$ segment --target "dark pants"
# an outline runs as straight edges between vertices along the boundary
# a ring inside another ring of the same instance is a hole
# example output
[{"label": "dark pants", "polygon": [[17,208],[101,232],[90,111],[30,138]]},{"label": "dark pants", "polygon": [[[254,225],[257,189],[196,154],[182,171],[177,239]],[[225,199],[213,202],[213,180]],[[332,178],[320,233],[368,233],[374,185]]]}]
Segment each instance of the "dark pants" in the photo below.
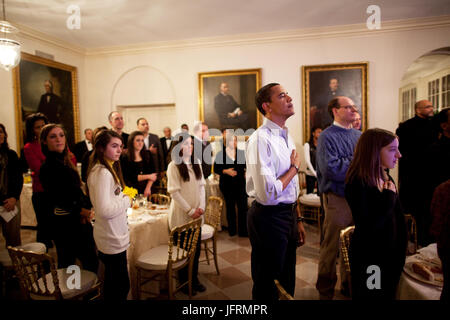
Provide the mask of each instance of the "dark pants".
[{"label": "dark pants", "polygon": [[[247,195],[245,189],[241,188],[237,189],[232,186],[229,188],[221,187],[221,192],[223,193],[226,205],[228,227],[228,231],[230,236],[234,236],[237,230],[239,236],[248,236],[247,225]],[[236,204],[238,209],[237,216],[238,216],[237,223],[237,229],[236,226]]]},{"label": "dark pants", "polygon": [[[194,285],[199,283],[198,276],[198,270],[199,260],[201,249],[201,227],[199,231],[199,236],[196,247],[194,257],[192,273],[192,284]],[[183,268],[179,270],[178,274],[180,283],[188,282],[188,278],[189,264]],[[182,243],[184,239],[185,233],[186,232],[184,232],[180,234],[180,243]],[[176,244],[178,238],[176,234],[173,238],[174,245],[175,244]],[[190,231],[188,231],[189,235]]]},{"label": "dark pants", "polygon": [[34,192],[32,195],[32,201],[34,210],[36,215],[37,225],[37,237],[36,241],[40,242],[45,244],[47,248],[52,248],[53,246],[52,242],[53,236],[52,232],[53,228],[52,224],[53,212],[53,208],[50,201],[45,193],[41,192]]},{"label": "dark pants", "polygon": [[57,252],[58,260],[58,268],[65,268],[76,263],[77,258],[81,261],[83,269],[85,269],[97,273],[98,269],[98,260],[96,250],[95,242],[93,238],[93,229],[91,223],[83,224],[76,220],[78,217],[73,217],[70,215],[55,215],[53,219],[55,228],[54,231],[54,240]]},{"label": "dark pants", "polygon": [[18,212],[8,223],[2,218],[0,218],[0,223],[2,231],[4,237],[6,242],[6,246],[21,246],[21,236],[20,232],[21,222],[21,218],[20,199],[15,203],[18,208]]},{"label": "dark pants", "polygon": [[298,236],[297,224],[295,217],[295,207],[292,205],[286,205],[264,206],[254,201],[248,212],[248,228],[250,241],[252,246],[251,259],[251,269],[253,282],[252,297],[255,300],[278,300],[278,295],[274,280],[276,278],[289,294],[294,295],[295,287],[295,278],[296,252]]},{"label": "dark pants", "polygon": [[306,175],[306,184],[307,194],[313,193],[314,191],[315,186],[317,179],[313,176]]},{"label": "dark pants", "polygon": [[103,263],[105,267],[104,274],[104,300],[111,300],[115,301],[126,300],[130,288],[130,284],[127,266],[127,253],[126,251],[116,254],[105,254],[99,251],[98,254],[99,258]]}]

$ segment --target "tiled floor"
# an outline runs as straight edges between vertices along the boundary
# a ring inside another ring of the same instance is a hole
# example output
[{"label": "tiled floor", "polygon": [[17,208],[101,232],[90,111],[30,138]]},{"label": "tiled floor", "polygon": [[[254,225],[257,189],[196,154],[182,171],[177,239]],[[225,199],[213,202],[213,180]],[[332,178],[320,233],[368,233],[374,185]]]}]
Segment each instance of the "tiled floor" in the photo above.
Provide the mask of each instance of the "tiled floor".
[{"label": "tiled floor", "polygon": [[[219,232],[219,240],[217,246],[220,275],[217,275],[213,260],[210,258],[210,266],[205,262],[200,263],[199,270],[199,280],[206,286],[207,290],[203,293],[199,293],[192,298],[200,300],[250,300],[252,287],[250,254],[251,256],[251,246],[248,238],[241,238],[237,236],[230,237],[226,231]],[[306,224],[305,228],[307,232],[306,244],[298,249],[297,254],[296,279],[296,287],[294,299],[309,300],[315,300],[319,299],[318,293],[314,286],[317,279],[317,268],[319,249],[319,239],[316,226]],[[35,242],[35,231],[28,229],[22,229],[22,243]],[[340,294],[339,281],[336,290],[335,299],[348,299]],[[175,296],[179,299],[187,299],[187,296],[180,292]],[[48,251],[56,258],[56,252],[54,247]],[[0,246],[4,248],[4,241],[2,237],[0,239]],[[201,260],[205,259],[202,251]]]}]

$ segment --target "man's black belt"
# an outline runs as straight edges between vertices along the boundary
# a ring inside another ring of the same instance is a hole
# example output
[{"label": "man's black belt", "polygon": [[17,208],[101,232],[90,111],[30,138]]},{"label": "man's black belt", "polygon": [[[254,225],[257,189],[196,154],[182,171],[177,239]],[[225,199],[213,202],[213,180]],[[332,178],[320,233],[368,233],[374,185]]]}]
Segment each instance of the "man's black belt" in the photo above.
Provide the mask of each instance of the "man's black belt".
[{"label": "man's black belt", "polygon": [[290,210],[288,209],[294,210],[297,204],[297,202],[291,203],[279,203],[275,205],[263,205],[255,201],[256,205],[262,207],[275,208],[279,208],[285,210]]}]

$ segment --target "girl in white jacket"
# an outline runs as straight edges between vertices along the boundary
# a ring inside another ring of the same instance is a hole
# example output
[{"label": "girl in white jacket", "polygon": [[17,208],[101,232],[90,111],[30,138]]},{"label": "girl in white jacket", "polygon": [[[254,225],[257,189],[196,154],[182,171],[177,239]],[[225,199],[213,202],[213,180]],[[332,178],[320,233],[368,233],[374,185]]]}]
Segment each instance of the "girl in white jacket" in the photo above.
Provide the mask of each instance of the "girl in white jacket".
[{"label": "girl in white jacket", "polygon": [[123,179],[119,160],[122,150],[122,137],[112,130],[105,130],[99,132],[95,137],[93,154],[91,155],[87,181],[90,199],[93,205],[95,214],[94,238],[98,251],[99,258],[105,265],[104,288],[104,300],[126,300],[130,286],[127,265],[127,258],[126,251],[129,246],[129,232],[126,213],[131,204],[130,198],[122,192],[125,185]]}]

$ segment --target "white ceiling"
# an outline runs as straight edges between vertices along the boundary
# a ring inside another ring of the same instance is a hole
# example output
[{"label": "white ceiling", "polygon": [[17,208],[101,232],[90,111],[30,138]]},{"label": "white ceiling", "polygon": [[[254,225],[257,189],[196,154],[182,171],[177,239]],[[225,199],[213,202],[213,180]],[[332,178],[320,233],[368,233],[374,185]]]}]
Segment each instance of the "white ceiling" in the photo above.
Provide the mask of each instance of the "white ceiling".
[{"label": "white ceiling", "polygon": [[[365,23],[369,15],[366,11],[369,4],[380,5],[382,22],[386,21],[445,15],[450,15],[450,0],[271,0],[88,0],[5,0],[7,21],[17,23],[83,48],[94,48],[163,41],[169,41],[252,33],[270,32],[326,26],[358,24]],[[81,29],[71,30],[65,26],[70,14],[66,12],[70,5],[77,5],[81,12]]]}]

